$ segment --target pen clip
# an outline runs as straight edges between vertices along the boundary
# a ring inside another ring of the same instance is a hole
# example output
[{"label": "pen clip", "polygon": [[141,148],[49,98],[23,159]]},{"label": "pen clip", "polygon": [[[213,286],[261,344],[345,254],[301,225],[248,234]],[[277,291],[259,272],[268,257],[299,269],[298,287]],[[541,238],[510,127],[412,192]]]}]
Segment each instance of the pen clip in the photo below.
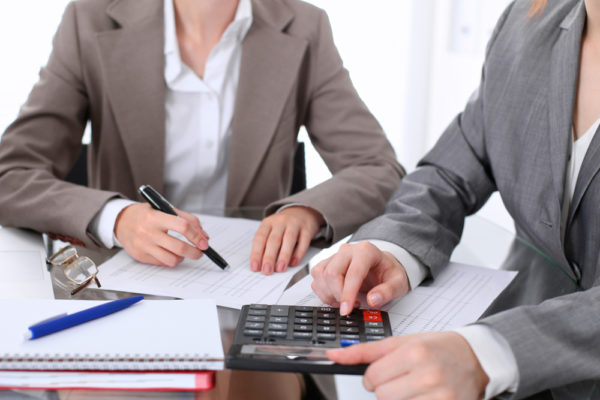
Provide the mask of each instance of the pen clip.
[{"label": "pen clip", "polygon": [[30,327],[34,327],[38,325],[52,321],[63,317],[69,314],[65,312],[66,313],[59,314],[48,318],[37,322],[31,325]]}]

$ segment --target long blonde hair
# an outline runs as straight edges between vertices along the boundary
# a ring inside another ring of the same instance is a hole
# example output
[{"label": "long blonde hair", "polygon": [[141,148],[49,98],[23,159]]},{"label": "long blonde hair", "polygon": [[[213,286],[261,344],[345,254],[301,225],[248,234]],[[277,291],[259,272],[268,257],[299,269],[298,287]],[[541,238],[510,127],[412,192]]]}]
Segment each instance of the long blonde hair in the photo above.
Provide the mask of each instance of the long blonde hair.
[{"label": "long blonde hair", "polygon": [[534,16],[539,14],[542,13],[546,5],[548,0],[532,0],[532,3],[530,8],[529,13],[530,16]]}]

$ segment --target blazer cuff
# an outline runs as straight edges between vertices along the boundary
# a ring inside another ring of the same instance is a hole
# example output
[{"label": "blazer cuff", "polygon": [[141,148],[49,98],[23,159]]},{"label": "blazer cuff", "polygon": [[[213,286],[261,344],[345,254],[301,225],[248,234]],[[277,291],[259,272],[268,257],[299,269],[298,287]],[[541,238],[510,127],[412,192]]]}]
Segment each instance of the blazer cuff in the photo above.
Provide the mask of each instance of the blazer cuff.
[{"label": "blazer cuff", "polygon": [[505,338],[490,327],[479,324],[475,324],[453,329],[453,331],[461,335],[469,344],[489,378],[489,382],[485,389],[484,399],[491,399],[504,392],[516,392],[518,386],[519,380],[518,368],[516,360],[511,348]]},{"label": "blazer cuff", "polygon": [[88,226],[88,233],[108,249],[112,248],[116,246],[122,247],[114,234],[114,229],[117,217],[123,209],[133,204],[137,203],[133,201],[124,199],[110,199],[94,217]]},{"label": "blazer cuff", "polygon": [[409,284],[411,289],[416,288],[430,273],[429,268],[426,266],[409,252],[396,244],[382,240],[368,240],[368,242],[374,245],[379,249],[390,253],[403,265],[407,275]]}]

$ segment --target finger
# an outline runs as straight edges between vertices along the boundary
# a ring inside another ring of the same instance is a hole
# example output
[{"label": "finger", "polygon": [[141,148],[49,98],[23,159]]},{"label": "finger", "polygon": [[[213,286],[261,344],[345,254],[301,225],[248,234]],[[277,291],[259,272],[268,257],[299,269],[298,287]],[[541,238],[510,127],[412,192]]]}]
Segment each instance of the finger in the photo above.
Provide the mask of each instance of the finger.
[{"label": "finger", "polygon": [[164,266],[173,267],[177,266],[183,259],[183,258],[172,253],[158,246],[151,246],[147,249],[147,253],[152,257],[159,261],[156,265]]},{"label": "finger", "polygon": [[353,247],[353,252],[344,279],[341,297],[341,303],[340,312],[341,316],[350,314],[359,292],[367,275],[371,269],[377,267],[381,260],[381,252],[373,246],[368,244],[358,244]]},{"label": "finger", "polygon": [[[392,380],[375,387],[371,390],[366,390],[374,392],[378,399],[390,399],[405,400],[403,399],[418,400],[445,399],[463,399],[464,397],[450,393],[449,388],[432,387],[428,387],[421,385],[417,381],[418,377],[412,374],[407,374],[395,378]],[[363,378],[363,385],[367,388],[365,384]],[[473,399],[478,398],[473,396]]]},{"label": "finger", "polygon": [[344,285],[344,278],[352,256],[350,252],[345,251],[341,251],[333,256],[323,271],[319,279],[319,283],[327,288],[328,292],[333,296],[338,304],[341,303],[343,287]]},{"label": "finger", "polygon": [[[403,348],[401,344],[394,343],[392,348],[388,348],[388,352],[382,354],[368,366],[363,377],[363,383],[367,390],[377,388],[384,384],[405,376],[410,373],[413,366],[402,353],[406,347]],[[415,394],[414,389],[411,394]]]},{"label": "finger", "polygon": [[406,294],[408,286],[406,275],[401,271],[396,275],[395,275],[390,279],[372,288],[367,295],[367,301],[370,306],[376,308],[380,307],[394,299],[402,296]]},{"label": "finger", "polygon": [[254,237],[252,247],[250,261],[250,267],[252,271],[256,272],[260,270],[261,263],[266,245],[267,240],[271,230],[270,224],[263,222],[259,227]]},{"label": "finger", "polygon": [[326,289],[326,288],[321,285],[320,285],[315,281],[313,280],[311,287],[314,292],[319,298],[323,303],[336,307],[339,303],[336,300]]},{"label": "finger", "polygon": [[290,266],[298,266],[300,262],[304,257],[310,245],[311,239],[312,241],[312,236],[309,232],[305,230],[301,230],[295,250],[290,262]]},{"label": "finger", "polygon": [[277,260],[276,268],[276,272],[284,272],[290,264],[290,260],[298,239],[300,231],[299,227],[295,226],[288,226],[285,231],[282,241],[281,246]]},{"label": "finger", "polygon": [[262,273],[266,275],[273,273],[275,264],[283,238],[284,231],[284,227],[280,225],[273,227],[270,233],[266,243],[265,249],[262,260]]},{"label": "finger", "polygon": [[328,358],[333,361],[340,364],[349,365],[365,363],[369,364],[392,351],[402,343],[401,337],[393,337],[385,339],[367,343],[358,344],[341,349],[336,349],[327,351]]},{"label": "finger", "polygon": [[178,216],[185,219],[194,225],[200,232],[204,237],[207,240],[211,239],[210,238],[207,232],[204,230],[198,217],[194,215],[178,209],[176,209]]},{"label": "finger", "polygon": [[198,247],[202,250],[208,248],[208,242],[202,232],[191,222],[184,218],[174,216],[160,212],[156,212],[162,215],[157,219],[160,229],[164,232],[171,230],[184,236],[190,242]]},{"label": "finger", "polygon": [[168,234],[162,234],[158,241],[158,245],[164,249],[176,255],[184,258],[188,258],[196,260],[200,258],[203,254],[200,249],[187,243],[172,236]]},{"label": "finger", "polygon": [[332,294],[328,286],[324,277],[324,273],[325,269],[334,256],[331,256],[323,260],[313,267],[310,271],[313,281],[311,287],[317,296],[325,303],[336,307],[339,306],[339,302]]}]

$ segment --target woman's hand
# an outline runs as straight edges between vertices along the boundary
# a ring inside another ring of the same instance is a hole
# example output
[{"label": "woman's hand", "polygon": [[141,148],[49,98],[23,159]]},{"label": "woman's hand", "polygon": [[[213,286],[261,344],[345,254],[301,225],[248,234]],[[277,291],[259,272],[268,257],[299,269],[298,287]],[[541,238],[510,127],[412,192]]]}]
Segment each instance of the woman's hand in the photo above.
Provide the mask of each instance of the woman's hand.
[{"label": "woman's hand", "polygon": [[353,364],[366,363],[370,364],[363,377],[363,385],[367,390],[375,393],[378,399],[456,399],[473,400],[482,398],[489,379],[467,341],[456,332],[435,332],[389,338],[364,344],[354,345],[344,349],[327,351],[328,357],[337,363],[344,364]]},{"label": "woman's hand", "polygon": [[[203,255],[202,251],[208,247],[208,236],[203,229],[197,217],[176,209],[178,217],[153,209],[149,204],[143,203],[129,206],[120,212],[115,223],[114,233],[125,250],[135,259],[144,263],[174,267],[186,258],[198,259]],[[184,236],[190,243],[185,242],[167,233],[169,231],[176,232]]]},{"label": "woman's hand", "polygon": [[336,254],[322,261],[311,269],[311,274],[314,278],[312,289],[322,301],[335,307],[340,306],[340,315],[349,315],[357,300],[358,292],[366,292],[368,305],[376,309],[395,298],[403,296],[410,290],[405,268],[394,256],[387,252],[383,252],[369,242],[361,242],[354,244],[344,244]]},{"label": "woman's hand", "polygon": [[268,217],[263,220],[254,238],[252,248],[250,263],[251,270],[256,272],[262,270],[262,274],[269,275],[275,272],[284,272],[288,266],[297,266],[304,256],[311,242],[325,222],[323,216],[318,212],[310,208],[299,206],[291,206]]}]

